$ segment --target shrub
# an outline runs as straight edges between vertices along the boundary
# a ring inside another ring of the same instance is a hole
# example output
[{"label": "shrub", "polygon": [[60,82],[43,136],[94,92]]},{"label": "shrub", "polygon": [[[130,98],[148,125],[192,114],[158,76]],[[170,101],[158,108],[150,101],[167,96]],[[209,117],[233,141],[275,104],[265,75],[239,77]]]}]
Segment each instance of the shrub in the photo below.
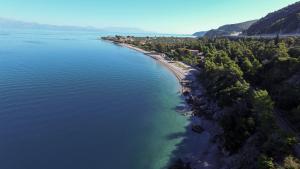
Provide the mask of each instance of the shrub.
[{"label": "shrub", "polygon": [[258,164],[258,169],[275,169],[275,164],[274,166],[273,159],[269,157],[266,156],[266,155],[262,155],[259,157]]}]

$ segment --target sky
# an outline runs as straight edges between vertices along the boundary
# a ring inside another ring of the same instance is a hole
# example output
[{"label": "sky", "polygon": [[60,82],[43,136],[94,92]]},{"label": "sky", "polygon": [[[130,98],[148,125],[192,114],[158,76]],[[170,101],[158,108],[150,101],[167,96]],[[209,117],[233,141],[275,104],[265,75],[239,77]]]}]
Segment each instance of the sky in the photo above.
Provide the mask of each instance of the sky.
[{"label": "sky", "polygon": [[148,31],[163,33],[172,33],[189,34],[198,31],[203,31],[218,27],[222,25],[241,22],[260,18],[269,13],[296,2],[298,0],[0,0],[0,17],[6,18],[47,24],[81,26],[92,26],[101,28],[106,27],[128,27],[139,28]]}]

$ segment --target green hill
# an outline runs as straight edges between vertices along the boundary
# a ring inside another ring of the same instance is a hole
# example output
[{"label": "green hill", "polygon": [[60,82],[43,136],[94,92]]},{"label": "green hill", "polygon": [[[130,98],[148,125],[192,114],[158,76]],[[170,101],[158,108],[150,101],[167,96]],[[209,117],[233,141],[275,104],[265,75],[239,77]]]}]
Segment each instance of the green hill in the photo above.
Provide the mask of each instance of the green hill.
[{"label": "green hill", "polygon": [[208,32],[206,31],[198,31],[200,32],[195,32],[193,35],[193,36],[202,37]]},{"label": "green hill", "polygon": [[207,32],[204,36],[207,37],[212,37],[229,36],[233,36],[241,34],[244,31],[248,29],[251,25],[257,21],[258,20],[251,20],[253,21],[249,21],[235,24],[230,24],[222,26],[217,29],[214,29]]},{"label": "green hill", "polygon": [[284,34],[296,34],[300,33],[300,2],[298,2],[279,10],[269,14],[266,16],[262,18],[251,26],[250,27],[246,32],[247,35],[251,35],[272,34],[279,34],[277,33]]}]

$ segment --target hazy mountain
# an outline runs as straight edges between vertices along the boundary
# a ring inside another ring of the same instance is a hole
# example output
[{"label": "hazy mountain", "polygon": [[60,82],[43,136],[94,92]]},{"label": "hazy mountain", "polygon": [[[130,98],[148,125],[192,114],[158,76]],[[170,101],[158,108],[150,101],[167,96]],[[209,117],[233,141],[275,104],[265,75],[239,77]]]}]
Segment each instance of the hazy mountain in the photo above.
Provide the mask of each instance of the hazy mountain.
[{"label": "hazy mountain", "polygon": [[235,24],[230,24],[222,26],[217,29],[214,29],[207,32],[204,36],[207,37],[211,37],[228,36],[236,36],[240,34],[246,30],[253,24],[258,21],[256,20],[251,20],[253,21],[249,21]]},{"label": "hazy mountain", "polygon": [[269,14],[266,16],[262,18],[254,24],[246,31],[248,36],[249,35],[270,34],[275,34],[279,33],[284,34],[291,34],[300,33],[300,2],[296,3],[279,10]]},{"label": "hazy mountain", "polygon": [[208,32],[206,31],[201,31],[194,33],[193,36],[202,37]]},{"label": "hazy mountain", "polygon": [[148,32],[141,29],[136,28],[120,27],[112,27],[102,28],[90,27],[70,26],[63,26],[57,25],[43,24],[31,22],[27,22],[9,19],[4,18],[0,18],[0,28],[9,29],[37,29],[54,30],[73,31],[94,31],[101,32],[120,33],[154,33],[152,32]]}]

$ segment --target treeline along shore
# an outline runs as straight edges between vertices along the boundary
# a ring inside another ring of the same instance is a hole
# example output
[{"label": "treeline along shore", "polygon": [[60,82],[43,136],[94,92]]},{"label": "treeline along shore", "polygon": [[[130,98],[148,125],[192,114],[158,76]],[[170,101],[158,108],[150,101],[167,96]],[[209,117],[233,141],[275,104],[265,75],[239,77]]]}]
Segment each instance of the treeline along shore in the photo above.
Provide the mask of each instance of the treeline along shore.
[{"label": "treeline along shore", "polygon": [[[298,131],[300,130],[300,37],[280,37],[264,39],[242,37],[233,39],[227,38],[187,38],[165,37],[148,37],[116,36],[101,38],[142,52],[151,56],[162,63],[172,67],[180,78],[181,83],[185,83],[185,89],[183,93],[187,102],[192,108],[192,116],[207,119],[218,125],[209,131],[213,136],[212,142],[217,144],[222,155],[218,165],[212,165],[212,168],[236,169],[240,168],[247,169],[300,168]],[[173,169],[202,168],[197,163],[200,157],[189,162],[180,161],[169,167]],[[202,125],[193,125],[191,129],[196,133],[200,133],[207,127]]]},{"label": "treeline along shore", "polygon": [[180,83],[182,87],[181,91],[182,93],[186,93],[191,91],[189,85],[194,81],[196,77],[199,72],[198,70],[191,66],[179,61],[172,61],[167,59],[165,54],[154,51],[147,51],[132,44],[123,42],[116,39],[112,37],[104,37],[101,39],[106,40],[112,42],[123,47],[129,48],[135,50],[153,58],[166,67],[174,74]]}]

